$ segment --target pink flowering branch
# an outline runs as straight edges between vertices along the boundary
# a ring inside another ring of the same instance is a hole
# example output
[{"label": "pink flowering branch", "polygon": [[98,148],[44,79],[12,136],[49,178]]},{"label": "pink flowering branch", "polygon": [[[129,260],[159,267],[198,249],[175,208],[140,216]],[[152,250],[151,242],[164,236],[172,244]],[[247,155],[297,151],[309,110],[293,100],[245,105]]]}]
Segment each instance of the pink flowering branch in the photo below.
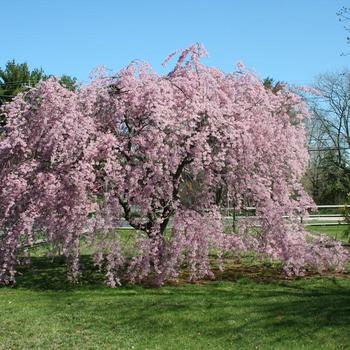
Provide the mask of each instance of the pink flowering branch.
[{"label": "pink flowering branch", "polygon": [[[310,239],[297,218],[313,203],[300,184],[308,159],[303,119],[308,116],[303,101],[285,86],[275,94],[265,88],[261,81],[241,65],[239,73],[226,74],[217,69],[203,65],[200,60],[206,53],[203,47],[194,45],[180,53],[174,69],[165,76],[158,75],[145,64],[134,62],[109,78],[103,70],[97,71],[91,83],[74,92],[68,91],[53,79],[41,83],[25,95],[20,95],[4,107],[7,122],[5,134],[0,138],[0,283],[13,283],[21,251],[21,242],[33,243],[39,232],[52,247],[66,256],[70,279],[76,281],[79,277],[80,242],[83,238],[96,250],[94,254],[96,264],[105,269],[107,283],[114,288],[125,280],[132,282],[150,281],[159,285],[178,276],[184,266],[188,269],[190,281],[205,277],[213,278],[211,253],[215,252],[219,266],[223,268],[224,252],[237,255],[254,250],[258,256],[281,260],[287,274],[303,274],[307,268],[342,270],[349,257],[339,244],[325,249],[324,238]],[[224,233],[219,207],[228,200],[233,201],[238,211],[248,204],[257,207],[255,220],[240,221],[232,234]],[[126,251],[115,229],[123,218],[138,231],[132,251]],[[258,235],[251,235],[257,224],[261,227]],[[289,222],[281,218],[288,214]]]}]

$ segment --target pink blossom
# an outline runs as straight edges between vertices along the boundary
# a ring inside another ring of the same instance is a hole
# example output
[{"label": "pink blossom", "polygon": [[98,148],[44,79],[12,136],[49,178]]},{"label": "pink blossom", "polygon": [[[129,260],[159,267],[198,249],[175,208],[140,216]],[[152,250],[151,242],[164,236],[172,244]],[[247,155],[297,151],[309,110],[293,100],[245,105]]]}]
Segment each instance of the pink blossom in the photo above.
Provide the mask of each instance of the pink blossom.
[{"label": "pink blossom", "polygon": [[[215,252],[221,269],[224,251],[239,254],[253,249],[261,256],[282,260],[287,274],[302,274],[308,266],[321,270],[344,267],[348,257],[341,245],[327,242],[323,238],[308,240],[305,230],[298,222],[298,215],[304,215],[313,203],[300,184],[308,159],[303,121],[307,112],[301,98],[285,87],[276,95],[266,89],[258,78],[248,71],[228,74],[202,64],[199,59],[206,53],[203,47],[196,45],[182,51],[174,69],[165,76],[158,75],[147,65],[134,62],[110,78],[101,70],[97,71],[91,83],[74,92],[68,91],[53,79],[44,81],[24,95],[19,95],[3,108],[8,121],[5,133],[0,140],[0,283],[14,283],[17,260],[24,241],[31,245],[39,231],[53,248],[66,254],[70,279],[79,279],[80,244],[83,237],[95,250],[95,263],[106,268],[106,281],[113,288],[125,280],[136,282],[150,280],[160,285],[169,279],[176,278],[184,266],[188,269],[190,281],[205,277],[214,277],[209,252]],[[224,233],[219,206],[228,198],[238,211],[246,205],[256,206],[255,220],[242,221],[234,234]],[[114,229],[124,218],[138,233],[132,256],[125,249]],[[249,233],[257,223],[262,230],[254,237]],[[288,214],[289,220],[281,219]]]}]

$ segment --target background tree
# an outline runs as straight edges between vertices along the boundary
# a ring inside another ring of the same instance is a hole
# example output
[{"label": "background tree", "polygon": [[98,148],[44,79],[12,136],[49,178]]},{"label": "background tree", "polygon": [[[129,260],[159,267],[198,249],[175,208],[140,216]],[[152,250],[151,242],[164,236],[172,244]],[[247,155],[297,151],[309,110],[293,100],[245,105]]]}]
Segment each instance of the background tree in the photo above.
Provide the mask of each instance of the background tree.
[{"label": "background tree", "polygon": [[[14,60],[8,61],[4,69],[0,68],[0,107],[7,102],[11,101],[18,93],[27,91],[33,87],[39,82],[47,79],[52,76],[45,74],[42,68],[38,68],[30,70],[27,63],[18,63]],[[58,79],[61,85],[72,91],[77,88],[76,78],[64,75]],[[0,130],[6,124],[5,115],[0,113]]]},{"label": "background tree", "polygon": [[320,75],[313,86],[318,92],[309,99],[309,104],[311,113],[311,117],[307,123],[309,135],[308,147],[310,152],[310,158],[308,170],[306,176],[305,183],[308,190],[318,204],[343,204],[347,197],[347,194],[350,190],[350,96],[350,74],[348,70],[344,70],[338,73],[329,73]]},{"label": "background tree", "polygon": [[[350,21],[350,8],[345,6],[343,6],[337,13],[338,18],[340,22],[347,23]],[[344,26],[345,31],[348,33],[350,33],[350,28],[346,23]],[[350,36],[346,36],[347,44],[349,44],[350,42]],[[348,53],[342,53],[342,55],[348,55]]]},{"label": "background tree", "polygon": [[282,90],[286,85],[286,84],[280,81],[276,81],[272,78],[270,77],[268,77],[264,79],[263,82],[264,87],[270,90],[275,94]]},{"label": "background tree", "polygon": [[337,160],[336,162],[337,155],[335,150],[321,150],[315,150],[311,152],[309,163],[303,182],[307,191],[312,197],[316,203],[320,205],[325,204],[342,204],[346,203],[348,193],[350,189],[350,177],[348,172],[337,166]]},{"label": "background tree", "polygon": [[71,91],[75,91],[77,88],[77,79],[68,75],[62,75],[59,80],[60,84],[64,87]]},{"label": "background tree", "polygon": [[[14,60],[7,62],[7,63],[4,69],[0,69],[0,106],[7,102],[11,101],[15,95],[19,93],[27,90],[36,85],[38,82],[46,77],[42,69],[35,69],[31,71],[26,63],[17,64]],[[0,114],[0,126],[4,126],[5,122],[4,114]]]}]

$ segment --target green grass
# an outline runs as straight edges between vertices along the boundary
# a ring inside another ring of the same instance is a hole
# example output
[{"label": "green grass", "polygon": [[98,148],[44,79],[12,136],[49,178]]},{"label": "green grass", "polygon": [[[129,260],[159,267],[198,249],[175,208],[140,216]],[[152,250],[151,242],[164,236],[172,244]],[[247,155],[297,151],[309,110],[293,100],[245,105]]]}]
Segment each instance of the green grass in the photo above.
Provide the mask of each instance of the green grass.
[{"label": "green grass", "polygon": [[318,233],[326,234],[334,239],[341,241],[348,242],[348,238],[344,236],[344,232],[348,227],[348,225],[343,225],[327,226],[323,226],[319,225],[321,226],[306,226],[306,229],[311,232]]},{"label": "green grass", "polygon": [[0,288],[0,349],[192,349],[350,349],[350,276],[334,277],[313,277],[289,280],[270,270],[236,267],[220,276],[218,281],[205,281],[200,284],[180,284],[154,289],[137,286],[125,286],[118,289],[104,287],[101,275],[94,269],[88,256],[82,258],[83,266],[82,284],[74,286],[67,283],[63,259],[57,258],[53,261],[43,257],[34,257],[32,266],[21,268],[16,287]]}]

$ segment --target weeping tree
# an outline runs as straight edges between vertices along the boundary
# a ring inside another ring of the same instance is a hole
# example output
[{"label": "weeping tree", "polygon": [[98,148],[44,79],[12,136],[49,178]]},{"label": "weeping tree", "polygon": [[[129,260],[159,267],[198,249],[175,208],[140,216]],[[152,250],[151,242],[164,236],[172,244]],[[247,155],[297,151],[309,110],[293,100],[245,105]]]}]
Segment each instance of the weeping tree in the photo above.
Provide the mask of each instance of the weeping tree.
[{"label": "weeping tree", "polygon": [[[303,120],[307,111],[299,97],[286,88],[274,92],[265,88],[262,82],[240,65],[234,73],[226,74],[215,68],[204,66],[199,59],[206,53],[203,47],[195,45],[180,53],[173,69],[166,75],[158,75],[147,64],[133,63],[109,77],[99,70],[91,83],[76,91],[68,91],[52,78],[42,82],[27,93],[19,95],[3,109],[8,121],[5,134],[0,141],[0,225],[2,233],[0,244],[0,283],[13,283],[23,245],[31,245],[40,231],[54,250],[59,249],[67,257],[68,275],[73,281],[79,278],[79,257],[82,238],[95,249],[95,263],[105,270],[107,283],[113,287],[125,280],[132,282],[152,281],[158,285],[177,277],[181,266],[186,266],[190,280],[213,276],[209,250],[217,253],[219,266],[223,267],[223,253],[239,254],[247,250],[254,250],[259,256],[282,260],[286,274],[301,274],[308,265],[322,270],[332,267],[342,269],[347,258],[346,254],[338,244],[326,249],[322,237],[317,240],[307,240],[305,231],[297,219],[312,203],[300,183],[308,161]],[[223,192],[228,193],[238,211],[248,202],[256,207],[255,222],[243,221],[237,234],[225,234],[219,209]],[[114,227],[124,218],[138,233],[131,253],[126,251]],[[249,235],[249,228],[258,223],[261,227],[258,236]],[[199,184],[194,192],[188,178]],[[288,221],[282,219],[283,214],[290,216]]]}]

